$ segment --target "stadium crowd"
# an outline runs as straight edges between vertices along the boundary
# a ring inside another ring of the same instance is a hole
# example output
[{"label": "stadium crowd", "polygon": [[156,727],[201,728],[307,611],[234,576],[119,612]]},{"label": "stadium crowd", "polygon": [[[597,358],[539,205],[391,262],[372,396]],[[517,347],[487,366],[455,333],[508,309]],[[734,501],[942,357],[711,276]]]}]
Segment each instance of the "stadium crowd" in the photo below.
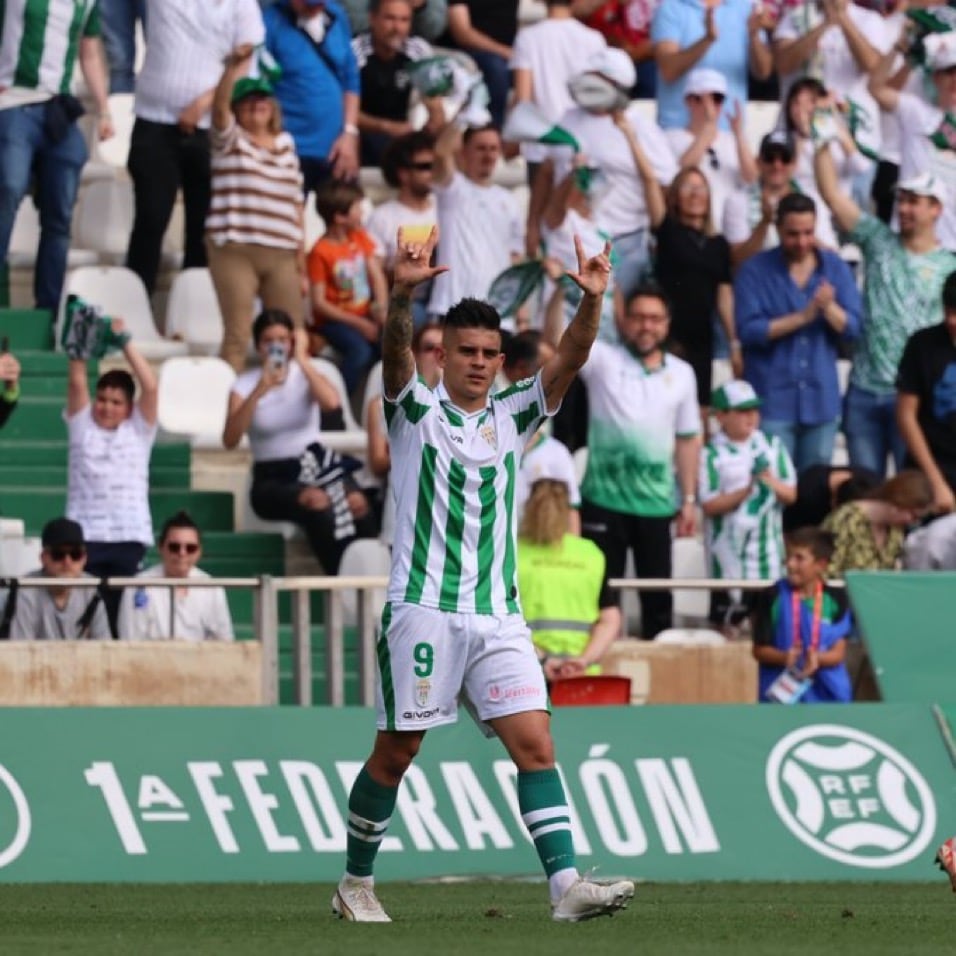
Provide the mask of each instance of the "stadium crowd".
[{"label": "stadium crowd", "polygon": [[[20,0],[0,8],[0,250],[5,257],[19,202],[32,190],[42,223],[34,289],[37,306],[58,309],[64,286],[72,210],[85,157],[69,82],[78,56],[103,138],[114,134],[106,92],[136,92],[128,161],[135,206],[126,264],[153,293],[172,209],[181,191],[184,211],[183,268],[209,267],[224,322],[222,355],[237,372],[222,440],[228,449],[248,435],[254,458],[251,507],[264,519],[298,523],[325,571],[334,574],[346,546],[357,537],[389,535],[388,450],[376,377],[397,233],[439,229],[438,261],[450,271],[415,292],[416,357],[425,380],[436,381],[441,315],[464,296],[491,300],[504,317],[502,388],[536,374],[576,308],[574,236],[592,257],[610,242],[613,269],[597,343],[550,428],[531,439],[520,470],[528,512],[519,537],[519,567],[542,618],[537,641],[549,677],[588,672],[622,626],[607,579],[625,576],[629,554],[638,577],[671,578],[673,537],[700,539],[711,577],[791,583],[751,608],[734,588],[712,596],[710,619],[716,629],[735,628],[752,610],[764,691],[801,646],[801,606],[812,628],[825,615],[825,641],[805,674],[842,665],[845,605],[821,580],[857,568],[956,568],[956,16],[941,2],[688,0],[371,0],[368,4],[335,0],[99,0]],[[82,362],[71,376],[66,415],[71,445],[67,515],[53,516],[43,539],[43,572],[132,573],[153,541],[144,484],[156,423],[156,378],[131,341],[123,347],[137,380],[108,372],[89,398]],[[171,628],[168,610],[146,587],[104,599],[106,618],[86,594],[51,591],[48,631],[16,624],[41,598],[18,602],[11,636],[70,636],[81,622],[93,636],[154,637]],[[343,426],[343,398],[310,359],[331,356],[370,438],[366,462],[323,449],[321,432]],[[191,575],[201,554],[199,528],[179,514],[159,537],[164,574]],[[219,596],[209,592],[203,608],[182,611],[189,636],[232,638]],[[642,637],[650,640],[673,625],[672,596],[662,591],[641,594]],[[750,95],[780,100],[779,120],[752,151],[746,128]],[[360,170],[378,166],[393,195],[373,207],[358,184]],[[2,355],[0,424],[20,391],[15,360]],[[87,460],[100,458],[125,475],[123,521],[113,520],[117,492]],[[497,180],[506,160],[526,169],[527,204]],[[847,699],[849,684],[837,678],[814,687],[808,699]],[[308,249],[303,224],[313,202],[326,232]],[[134,70],[136,19],[142,20],[146,55]],[[566,582],[568,561],[582,567],[577,591]],[[582,449],[587,460],[579,486],[573,455]],[[657,101],[653,119],[639,99]]]}]

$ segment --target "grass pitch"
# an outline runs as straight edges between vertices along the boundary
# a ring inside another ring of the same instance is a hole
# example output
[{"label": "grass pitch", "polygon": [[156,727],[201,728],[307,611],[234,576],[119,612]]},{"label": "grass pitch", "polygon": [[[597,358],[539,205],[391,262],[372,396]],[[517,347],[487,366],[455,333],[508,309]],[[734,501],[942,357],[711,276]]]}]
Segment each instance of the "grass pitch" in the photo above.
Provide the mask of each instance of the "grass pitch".
[{"label": "grass pitch", "polygon": [[579,956],[644,956],[661,953],[694,956],[785,956],[791,954],[862,956],[941,954],[956,952],[956,902],[945,879],[931,884],[729,884],[640,885],[630,909],[616,916],[578,924],[551,923],[544,884],[488,881],[447,884],[381,884],[378,894],[395,922],[388,925],[349,925],[330,916],[331,885],[88,885],[0,886],[0,952],[5,956],[43,956],[61,954],[172,956],[321,954],[325,956]]}]

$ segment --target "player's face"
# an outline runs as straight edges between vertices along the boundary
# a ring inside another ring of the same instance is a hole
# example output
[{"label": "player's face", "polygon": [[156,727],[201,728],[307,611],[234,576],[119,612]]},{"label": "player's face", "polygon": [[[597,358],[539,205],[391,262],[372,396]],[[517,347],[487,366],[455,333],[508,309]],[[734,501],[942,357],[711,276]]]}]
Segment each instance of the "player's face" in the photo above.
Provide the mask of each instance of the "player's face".
[{"label": "player's face", "polygon": [[93,404],[92,415],[95,423],[103,429],[114,430],[129,417],[132,411],[132,406],[125,393],[121,388],[105,387],[97,390]]},{"label": "player's face", "polygon": [[815,214],[811,212],[794,212],[785,216],[778,227],[780,245],[787,260],[792,263],[801,262],[814,252],[816,243],[815,234]]},{"label": "player's face", "polygon": [[447,328],[444,333],[442,353],[440,359],[443,370],[443,381],[453,401],[466,411],[473,411],[483,406],[503,361],[500,332],[488,329],[463,329]]},{"label": "player's face", "polygon": [[732,441],[743,441],[750,437],[756,429],[759,423],[759,411],[755,409],[740,409],[723,412],[717,412],[716,416],[723,432]]},{"label": "player's face", "polygon": [[824,576],[826,562],[821,561],[815,557],[810,549],[805,547],[790,547],[787,551],[786,564],[787,578],[791,586],[796,589],[806,588],[819,578]]},{"label": "player's face", "polygon": [[201,556],[201,548],[198,533],[194,528],[172,528],[168,532],[160,548],[165,575],[169,577],[187,577],[192,569],[198,562]]},{"label": "player's face", "polygon": [[651,355],[662,347],[669,332],[669,317],[665,304],[660,300],[652,296],[637,296],[629,303],[623,316],[618,323],[619,333],[623,342],[627,345],[639,356],[643,358]]}]

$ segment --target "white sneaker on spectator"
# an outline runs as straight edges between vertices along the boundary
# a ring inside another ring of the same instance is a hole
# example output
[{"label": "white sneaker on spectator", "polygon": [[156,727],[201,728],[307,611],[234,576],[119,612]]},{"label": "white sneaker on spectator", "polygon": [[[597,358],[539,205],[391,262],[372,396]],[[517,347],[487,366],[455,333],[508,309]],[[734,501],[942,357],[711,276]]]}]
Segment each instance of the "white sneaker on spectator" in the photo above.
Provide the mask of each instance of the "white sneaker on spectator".
[{"label": "white sneaker on spectator", "polygon": [[340,881],[331,902],[333,912],[341,919],[357,922],[392,922],[386,913],[375,895],[373,882],[345,874]]},{"label": "white sneaker on spectator", "polygon": [[635,889],[633,882],[625,880],[607,884],[594,882],[582,877],[578,879],[552,907],[552,918],[556,921],[576,922],[614,913],[625,908],[634,895]]}]

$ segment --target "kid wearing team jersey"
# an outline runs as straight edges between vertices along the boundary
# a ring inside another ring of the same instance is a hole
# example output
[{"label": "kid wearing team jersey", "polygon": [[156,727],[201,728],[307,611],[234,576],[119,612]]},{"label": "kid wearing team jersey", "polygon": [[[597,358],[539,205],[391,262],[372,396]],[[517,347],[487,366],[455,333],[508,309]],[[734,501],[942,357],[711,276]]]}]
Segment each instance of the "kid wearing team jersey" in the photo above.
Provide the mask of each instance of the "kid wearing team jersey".
[{"label": "kid wearing team jersey", "polygon": [[852,698],[851,684],[845,664],[846,640],[852,629],[852,619],[843,589],[826,585],[827,568],[834,549],[833,535],[818,528],[801,528],[787,535],[786,577],[759,594],[752,608],[753,655],[759,664],[759,700],[788,703],[849,702]]},{"label": "kid wearing team jersey", "polygon": [[[711,575],[715,578],[755,580],[776,580],[783,572],[782,509],[796,499],[796,473],[787,450],[777,437],[768,437],[759,428],[759,399],[749,382],[734,380],[714,390],[711,396],[711,404],[720,428],[702,451],[698,487],[704,517],[705,539]],[[711,619],[716,623],[725,622],[733,610],[728,594],[714,592],[711,606]]]}]

